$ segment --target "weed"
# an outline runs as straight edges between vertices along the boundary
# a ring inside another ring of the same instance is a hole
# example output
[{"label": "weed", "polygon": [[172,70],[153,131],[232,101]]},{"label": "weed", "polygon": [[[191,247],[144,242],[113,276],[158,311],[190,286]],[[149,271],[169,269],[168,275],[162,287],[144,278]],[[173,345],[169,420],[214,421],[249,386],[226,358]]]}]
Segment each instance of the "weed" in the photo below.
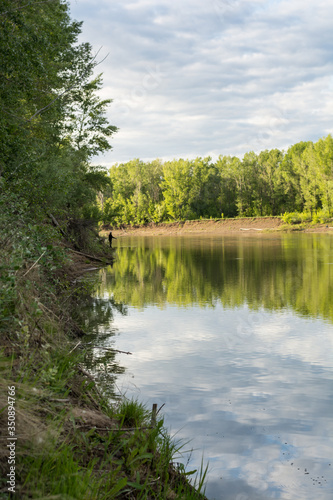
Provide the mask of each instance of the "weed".
[{"label": "weed", "polygon": [[148,424],[150,414],[146,407],[141,403],[136,400],[123,400],[120,404],[118,409],[118,413],[120,417],[121,423],[122,426],[135,427],[143,426]]},{"label": "weed", "polygon": [[[75,348],[79,343],[76,337],[85,333],[80,329],[84,315],[74,314],[78,304],[89,301],[95,283],[84,279],[77,280],[78,272],[75,268],[85,266],[84,260],[74,256],[77,265],[72,264],[52,227],[34,224],[22,216],[22,226],[11,227],[10,218],[0,213],[6,228],[5,232],[0,230],[1,275],[0,280],[0,329],[2,337],[2,353],[0,359],[0,425],[6,429],[7,401],[5,396],[8,385],[16,387],[17,444],[16,481],[18,497],[23,499],[34,498],[105,500],[116,498],[156,499],[203,498],[188,482],[189,473],[184,470],[177,470],[172,464],[177,453],[181,453],[181,445],[173,441],[163,427],[163,420],[152,423],[152,416],[145,406],[136,400],[111,404],[109,386],[119,368],[113,363],[114,373],[105,373],[105,377],[98,377],[98,388],[94,379],[82,368],[88,356],[87,349]],[[1,478],[8,474],[8,457],[0,453]],[[110,359],[105,355],[99,362],[108,367]],[[202,488],[203,473],[198,478],[198,489]],[[90,239],[80,232],[81,242]],[[0,488],[6,492],[6,484],[2,481]]]}]

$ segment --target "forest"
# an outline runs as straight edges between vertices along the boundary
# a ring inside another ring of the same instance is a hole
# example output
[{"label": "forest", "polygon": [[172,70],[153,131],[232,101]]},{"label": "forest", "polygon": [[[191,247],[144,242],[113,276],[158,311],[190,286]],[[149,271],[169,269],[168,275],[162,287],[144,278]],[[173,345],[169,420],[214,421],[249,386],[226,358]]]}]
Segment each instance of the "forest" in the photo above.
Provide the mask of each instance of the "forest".
[{"label": "forest", "polygon": [[[110,406],[110,395],[99,390],[93,377],[83,369],[90,347],[83,348],[85,335],[82,302],[90,304],[95,284],[82,278],[82,269],[93,265],[83,257],[82,250],[103,258],[103,264],[112,260],[112,252],[97,232],[100,224],[122,225],[202,218],[265,215],[298,212],[304,217],[330,217],[333,209],[333,140],[330,135],[315,142],[300,142],[284,152],[276,150],[245,154],[243,158],[221,156],[214,163],[211,158],[144,162],[138,159],[112,166],[109,172],[96,164],[96,157],[112,148],[111,141],[118,128],[109,122],[107,111],[112,99],[100,99],[102,58],[89,43],[79,41],[83,24],[71,18],[68,3],[64,0],[1,0],[0,5],[0,275],[0,424],[4,440],[8,439],[8,416],[17,419],[17,461],[9,468],[7,449],[0,449],[0,496],[8,496],[7,474],[11,473],[18,498],[187,498],[205,498],[200,492],[205,474],[199,475],[198,492],[188,483],[188,473],[178,472],[170,465],[177,447],[162,429],[162,420],[152,427],[150,411],[133,402]],[[82,419],[83,412],[98,416],[100,429],[96,429],[96,420],[87,424]],[[216,300],[216,294],[213,288],[204,292]],[[112,366],[113,351],[104,366]],[[12,404],[8,410],[8,387]],[[161,285],[157,280],[156,289],[161,295]],[[197,277],[202,270],[192,266]],[[171,266],[167,255],[165,264]]]},{"label": "forest", "polygon": [[213,218],[257,216],[278,216],[282,214],[298,212],[306,220],[324,220],[332,215],[333,203],[333,137],[329,135],[314,143],[310,141],[298,143],[288,148],[286,152],[276,149],[263,151],[258,154],[251,152],[245,154],[243,158],[221,155],[214,163],[210,157],[187,160],[181,159],[164,162],[158,159],[147,163],[137,159],[125,163],[113,165],[110,170],[110,184],[107,191],[99,196],[99,206],[103,222],[118,226],[125,224],[145,224],[151,222],[157,223],[174,220],[187,220],[205,218]]},{"label": "forest", "polygon": [[98,91],[102,85],[102,76],[95,73],[99,62],[99,54],[93,54],[90,43],[77,43],[82,23],[71,20],[67,4],[59,0],[25,3],[20,0],[2,0],[0,18],[1,27],[0,34],[1,66],[0,73],[0,169],[1,213],[10,226],[9,216],[27,215],[35,222],[42,220],[51,212],[60,222],[84,218],[90,206],[95,204],[96,195],[108,182],[98,167],[92,167],[89,162],[91,158],[111,148],[109,139],[117,128],[108,123],[105,112],[111,100],[99,100]]}]

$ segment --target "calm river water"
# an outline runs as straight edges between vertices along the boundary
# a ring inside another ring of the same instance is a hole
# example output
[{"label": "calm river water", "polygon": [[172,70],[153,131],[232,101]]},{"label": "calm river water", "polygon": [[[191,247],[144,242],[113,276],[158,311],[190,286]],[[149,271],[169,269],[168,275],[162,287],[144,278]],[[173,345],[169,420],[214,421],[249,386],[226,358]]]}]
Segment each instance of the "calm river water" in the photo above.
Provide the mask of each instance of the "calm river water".
[{"label": "calm river water", "polygon": [[189,470],[200,466],[202,458],[209,466],[206,493],[209,499],[238,500],[333,500],[333,234],[272,234],[258,236],[131,237],[117,238],[114,265],[101,271],[101,280],[96,297],[91,330],[97,338],[96,356],[102,356],[103,347],[112,347],[121,351],[131,351],[133,355],[117,354],[116,361],[126,370],[116,379],[117,389],[128,397],[134,397],[150,406],[154,403],[165,405],[162,410],[166,426],[175,437],[189,443],[183,449],[193,451],[176,460],[187,465]]}]

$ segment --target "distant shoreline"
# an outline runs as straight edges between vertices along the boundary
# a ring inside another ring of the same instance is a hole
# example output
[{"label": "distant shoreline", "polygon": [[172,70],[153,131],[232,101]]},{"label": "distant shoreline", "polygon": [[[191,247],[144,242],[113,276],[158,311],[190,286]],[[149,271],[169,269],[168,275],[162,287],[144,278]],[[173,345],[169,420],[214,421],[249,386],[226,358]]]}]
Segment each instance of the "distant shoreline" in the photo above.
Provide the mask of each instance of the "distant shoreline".
[{"label": "distant shoreline", "polygon": [[221,235],[235,234],[242,235],[261,235],[270,232],[296,232],[329,233],[333,234],[333,226],[326,224],[318,224],[306,223],[295,225],[285,224],[280,217],[248,217],[244,218],[224,219],[213,219],[193,220],[157,224],[151,223],[145,226],[125,226],[121,228],[102,229],[101,234],[105,237],[111,229],[114,236],[137,235],[155,236],[200,234]]}]

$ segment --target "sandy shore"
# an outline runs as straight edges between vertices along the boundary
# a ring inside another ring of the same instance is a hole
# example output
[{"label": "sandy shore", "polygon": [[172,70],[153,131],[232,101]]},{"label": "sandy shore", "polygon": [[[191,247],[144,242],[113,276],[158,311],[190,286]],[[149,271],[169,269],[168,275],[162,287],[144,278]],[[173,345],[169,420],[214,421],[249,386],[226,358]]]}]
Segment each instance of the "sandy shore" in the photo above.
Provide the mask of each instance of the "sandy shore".
[{"label": "sandy shore", "polygon": [[[156,224],[150,224],[146,226],[131,227],[127,227],[120,229],[112,229],[113,234],[116,238],[119,235],[145,235],[150,236],[198,234],[202,233],[209,234],[228,234],[259,235],[266,232],[277,231],[291,231],[296,230],[299,232],[315,232],[319,233],[326,232],[333,234],[333,227],[324,224],[308,225],[301,228],[298,226],[287,226],[279,217],[260,217],[256,218],[244,218],[230,219],[208,220],[179,222]],[[105,230],[101,232],[105,237],[108,234],[109,230]]]}]

